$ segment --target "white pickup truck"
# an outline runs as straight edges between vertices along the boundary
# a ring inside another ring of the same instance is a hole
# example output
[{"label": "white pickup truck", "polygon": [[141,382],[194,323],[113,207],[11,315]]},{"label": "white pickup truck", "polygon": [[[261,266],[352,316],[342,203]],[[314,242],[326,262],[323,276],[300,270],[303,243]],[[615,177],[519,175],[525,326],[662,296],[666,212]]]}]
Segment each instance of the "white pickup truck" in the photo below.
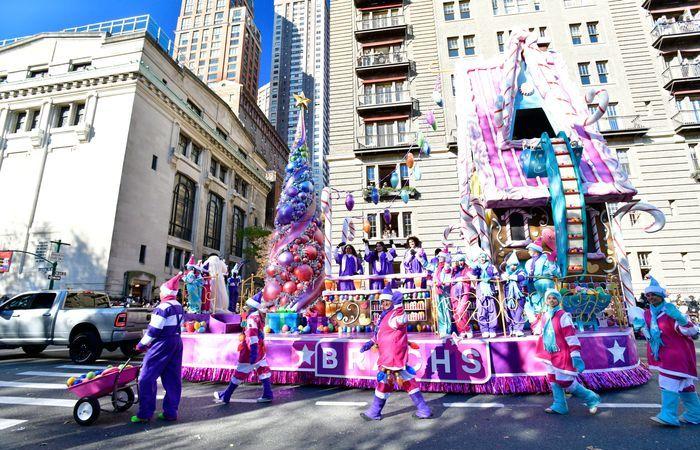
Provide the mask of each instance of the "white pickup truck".
[{"label": "white pickup truck", "polygon": [[135,308],[111,307],[108,294],[81,290],[46,290],[22,293],[0,304],[0,347],[9,348],[21,347],[25,353],[32,356],[41,353],[48,345],[68,346],[71,359],[77,363],[89,363],[99,358],[104,348],[113,351],[119,348],[127,356],[131,356],[135,345],[141,337],[150,320],[150,313],[149,309]]}]

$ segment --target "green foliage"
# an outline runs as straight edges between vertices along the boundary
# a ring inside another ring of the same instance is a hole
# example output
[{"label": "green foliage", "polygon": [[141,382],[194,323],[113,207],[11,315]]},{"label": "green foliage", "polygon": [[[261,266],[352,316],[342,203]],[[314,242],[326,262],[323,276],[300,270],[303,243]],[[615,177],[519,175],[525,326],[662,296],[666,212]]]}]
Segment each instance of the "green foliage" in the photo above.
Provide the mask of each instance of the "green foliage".
[{"label": "green foliage", "polygon": [[258,226],[249,226],[238,231],[237,239],[244,239],[245,244],[243,250],[243,258],[251,263],[255,262],[259,266],[264,264],[267,257],[267,254],[261,250],[267,247],[267,241],[271,231]]}]

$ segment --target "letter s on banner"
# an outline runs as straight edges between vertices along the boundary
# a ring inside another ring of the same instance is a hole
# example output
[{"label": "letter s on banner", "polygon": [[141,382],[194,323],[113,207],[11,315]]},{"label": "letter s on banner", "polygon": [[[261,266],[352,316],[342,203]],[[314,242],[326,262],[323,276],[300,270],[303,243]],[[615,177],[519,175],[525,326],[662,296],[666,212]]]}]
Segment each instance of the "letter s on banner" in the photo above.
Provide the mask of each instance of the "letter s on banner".
[{"label": "letter s on banner", "polygon": [[481,355],[476,349],[472,348],[468,348],[461,352],[462,359],[466,364],[462,365],[462,369],[469,374],[474,374],[478,373],[482,370]]}]

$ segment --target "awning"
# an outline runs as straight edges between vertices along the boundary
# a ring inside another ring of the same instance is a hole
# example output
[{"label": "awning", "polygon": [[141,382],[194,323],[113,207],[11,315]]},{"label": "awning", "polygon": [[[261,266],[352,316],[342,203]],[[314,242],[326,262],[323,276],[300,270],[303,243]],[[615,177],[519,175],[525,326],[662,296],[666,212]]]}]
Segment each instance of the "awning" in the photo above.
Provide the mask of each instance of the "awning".
[{"label": "awning", "polygon": [[648,11],[652,14],[658,14],[670,12],[683,12],[686,10],[700,9],[700,5],[694,5],[690,6],[686,6],[669,8],[652,10]]},{"label": "awning", "polygon": [[375,47],[379,46],[395,44],[401,43],[405,40],[402,38],[398,38],[400,39],[394,39],[382,41],[378,41],[372,42],[362,43],[362,48],[369,47]]},{"label": "awning", "polygon": [[681,48],[683,49],[679,49],[664,51],[660,53],[664,55],[670,54],[674,54],[681,53],[681,54],[685,53],[700,52],[700,48]]},{"label": "awning", "polygon": [[374,6],[369,6],[365,7],[357,8],[357,10],[362,11],[367,11],[380,10],[392,8],[399,8],[403,6],[403,2],[398,2],[394,3],[386,4]]},{"label": "awning", "polygon": [[388,77],[377,78],[365,79],[361,80],[363,84],[370,84],[384,82],[397,81],[406,80],[408,76],[404,75],[400,75],[396,76]]},{"label": "awning", "polygon": [[700,93],[700,89],[694,89],[696,90],[691,90],[679,91],[673,92],[673,94],[674,96],[692,94],[696,94]]},{"label": "awning", "polygon": [[402,114],[398,115],[394,115],[378,116],[365,118],[364,121],[365,123],[370,122],[388,121],[395,120],[408,119],[410,115],[406,114]]}]

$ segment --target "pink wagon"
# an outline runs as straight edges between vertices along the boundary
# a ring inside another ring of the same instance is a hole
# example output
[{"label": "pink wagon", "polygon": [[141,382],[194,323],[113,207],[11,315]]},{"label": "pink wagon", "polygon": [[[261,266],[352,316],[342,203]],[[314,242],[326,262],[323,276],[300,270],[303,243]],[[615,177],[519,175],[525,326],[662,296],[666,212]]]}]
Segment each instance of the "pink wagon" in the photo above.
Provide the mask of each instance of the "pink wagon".
[{"label": "pink wagon", "polygon": [[137,403],[133,387],[138,391],[137,381],[141,366],[126,367],[130,361],[130,358],[123,366],[123,368],[105,375],[101,375],[93,379],[84,381],[79,384],[67,388],[79,398],[74,407],[73,414],[74,419],[79,425],[88,426],[95,422],[99,417],[101,411],[100,398],[110,396],[114,412],[124,412],[131,408],[133,404]]}]

